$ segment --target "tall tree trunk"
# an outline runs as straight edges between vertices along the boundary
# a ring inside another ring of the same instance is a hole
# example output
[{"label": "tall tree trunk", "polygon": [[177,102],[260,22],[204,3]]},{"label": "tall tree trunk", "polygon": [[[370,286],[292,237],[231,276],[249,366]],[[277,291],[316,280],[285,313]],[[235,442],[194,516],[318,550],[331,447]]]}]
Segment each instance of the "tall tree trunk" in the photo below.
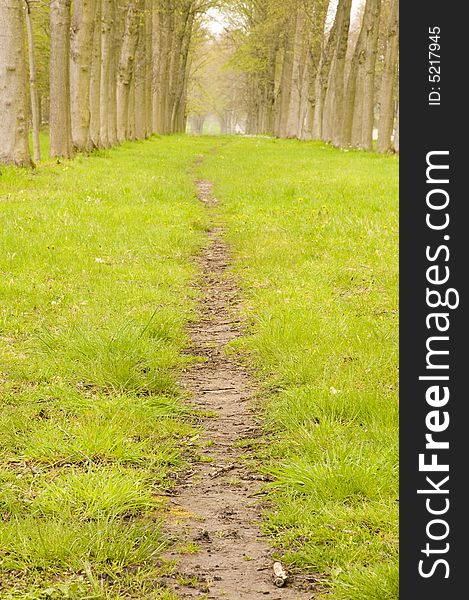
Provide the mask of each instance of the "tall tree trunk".
[{"label": "tall tree trunk", "polygon": [[89,134],[91,147],[96,148],[100,146],[100,92],[101,70],[101,31],[102,27],[101,18],[101,0],[97,0],[95,10],[95,25],[93,33],[93,46],[91,62],[89,99],[90,109],[90,130]]},{"label": "tall tree trunk", "polygon": [[376,55],[379,24],[380,0],[366,0],[364,12],[359,35],[354,52],[348,78],[341,140],[342,146],[350,145],[372,149],[373,114],[374,108],[374,86]]},{"label": "tall tree trunk", "polygon": [[334,55],[338,31],[338,12],[337,10],[335,18],[326,43],[324,43],[322,51],[315,84],[315,89],[314,93],[315,99],[315,103],[313,127],[313,139],[323,139],[323,126],[325,110],[325,104],[329,82],[329,76]]},{"label": "tall tree trunk", "polygon": [[28,136],[28,120],[26,74],[24,33],[21,0],[0,0],[0,23],[1,27],[0,44],[0,163],[6,164],[27,165],[31,164]]},{"label": "tall tree trunk", "polygon": [[378,124],[378,132],[377,151],[384,153],[392,149],[392,136],[395,114],[394,109],[395,101],[394,94],[396,75],[398,54],[399,36],[399,0],[391,0],[391,8],[387,34],[386,47],[380,94],[380,112]]},{"label": "tall tree trunk", "polygon": [[333,45],[331,49],[332,57],[327,82],[326,96],[324,100],[322,134],[322,139],[328,142],[335,140],[338,146],[341,130],[340,131],[343,114],[344,86],[344,75],[345,61],[347,49],[350,20],[351,0],[339,0],[334,22],[334,34]]},{"label": "tall tree trunk", "polygon": [[289,19],[284,44],[283,57],[279,95],[277,100],[278,106],[276,117],[276,126],[274,132],[277,137],[285,137],[287,128],[288,117],[292,88],[292,82],[294,62],[294,42],[298,12],[298,7],[295,5],[292,9],[292,13]]},{"label": "tall tree trunk", "polygon": [[172,14],[159,2],[153,13],[153,81],[152,110],[153,132],[160,134],[168,133],[166,128],[167,120],[168,76],[170,48],[170,39],[172,32]]},{"label": "tall tree trunk", "polygon": [[34,161],[39,162],[41,157],[40,148],[40,140],[39,136],[40,128],[40,113],[37,89],[36,68],[34,50],[34,41],[31,17],[31,9],[30,0],[25,0],[25,5],[26,9],[25,13],[26,17],[26,25],[28,45],[29,69],[29,76],[31,108],[32,124],[33,152]]},{"label": "tall tree trunk", "polygon": [[300,109],[301,101],[302,80],[306,57],[305,48],[307,35],[306,18],[305,12],[300,5],[298,10],[296,24],[293,49],[292,79],[290,96],[285,133],[285,137],[293,138],[299,136]]},{"label": "tall tree trunk", "polygon": [[176,69],[173,80],[173,99],[171,119],[171,132],[184,132],[186,123],[185,118],[186,95],[188,70],[188,60],[194,20],[194,12],[190,9],[182,24],[180,40],[175,49],[176,54],[174,62]]},{"label": "tall tree trunk", "polygon": [[109,97],[108,120],[108,137],[110,146],[114,146],[118,144],[117,131],[117,74],[118,62],[120,54],[120,49],[123,33],[124,14],[118,0],[114,0],[113,9],[113,24],[111,34],[111,49],[109,75]]},{"label": "tall tree trunk", "polygon": [[70,75],[71,99],[71,121],[73,146],[80,151],[87,151],[91,148],[90,131],[90,87],[93,45],[93,33],[95,24],[96,0],[74,0],[71,28],[71,52]]},{"label": "tall tree trunk", "polygon": [[129,137],[128,127],[129,117],[129,100],[135,65],[135,55],[137,46],[139,29],[139,20],[142,15],[142,2],[139,0],[131,0],[127,5],[124,28],[124,32],[120,55],[117,72],[117,138],[120,143]]},{"label": "tall tree trunk", "polygon": [[70,12],[71,0],[50,0],[50,33],[51,37],[50,48],[50,156],[69,158],[72,154],[71,125],[70,98],[70,34],[71,16]]},{"label": "tall tree trunk", "polygon": [[129,90],[128,106],[127,119],[127,134],[125,139],[132,140],[137,140],[136,131],[136,116],[135,93],[135,73],[131,80]]},{"label": "tall tree trunk", "polygon": [[394,131],[393,150],[397,153],[399,153],[399,102],[397,105],[397,111],[395,127]]},{"label": "tall tree trunk", "polygon": [[147,70],[146,72],[147,64],[148,40],[146,28],[148,17],[148,0],[146,0],[144,12],[139,22],[138,42],[135,55],[134,84],[134,100],[135,122],[135,135],[137,139],[142,139],[146,137],[147,127]]},{"label": "tall tree trunk", "polygon": [[330,126],[330,135],[333,146],[341,146],[342,123],[344,115],[344,98],[345,76],[345,65],[348,45],[348,41],[350,22],[351,0],[345,0],[342,6],[342,10],[341,23],[336,51],[334,59],[333,78],[331,87],[332,91],[332,101],[331,105],[332,111],[332,122]]},{"label": "tall tree trunk", "polygon": [[100,146],[106,148],[112,145],[109,136],[109,118],[111,91],[111,63],[113,60],[112,52],[113,48],[113,34],[114,22],[115,0],[102,0],[101,5],[101,58],[100,81]]},{"label": "tall tree trunk", "polygon": [[361,137],[359,146],[362,148],[371,151],[373,147],[374,104],[375,98],[375,72],[378,42],[381,0],[370,0],[370,9],[367,32],[366,53],[363,88],[363,117]]},{"label": "tall tree trunk", "polygon": [[355,114],[355,124],[359,117],[361,121],[361,113],[355,112],[357,82],[360,66],[364,59],[364,28],[362,27],[355,47],[349,71],[345,95],[344,106],[344,112],[342,122],[341,144],[344,148],[352,144],[354,116]]},{"label": "tall tree trunk", "polygon": [[[307,90],[307,104],[305,110],[303,129],[301,137],[304,139],[320,138],[320,128],[316,113],[316,107],[319,103],[318,97],[320,88],[320,84],[319,70],[321,62],[321,58],[324,53],[324,32],[328,6],[329,4],[328,0],[320,0],[313,2],[311,9],[311,43],[307,59],[307,67],[305,75]],[[314,130],[315,121],[317,130]]]},{"label": "tall tree trunk", "polygon": [[153,67],[152,63],[153,53],[153,15],[154,5],[152,0],[146,0],[145,7],[145,24],[144,28],[145,40],[145,63],[144,94],[146,101],[145,111],[146,115],[145,121],[146,125],[144,137],[149,137],[152,133],[153,129],[152,124],[152,106],[153,84]]}]

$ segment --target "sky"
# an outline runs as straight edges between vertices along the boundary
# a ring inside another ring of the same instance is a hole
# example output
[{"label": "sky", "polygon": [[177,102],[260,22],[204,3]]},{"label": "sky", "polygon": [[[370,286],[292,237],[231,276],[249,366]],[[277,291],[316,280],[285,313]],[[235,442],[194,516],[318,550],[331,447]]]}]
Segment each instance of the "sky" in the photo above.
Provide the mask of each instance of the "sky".
[{"label": "sky", "polygon": [[[217,35],[221,33],[227,24],[227,22],[222,11],[215,8],[212,8],[207,11],[208,22],[207,20],[207,25],[211,32]],[[328,12],[328,22],[332,23],[337,6],[338,0],[330,0],[330,4]],[[352,20],[359,10],[365,0],[352,0],[352,11],[351,9]]]}]

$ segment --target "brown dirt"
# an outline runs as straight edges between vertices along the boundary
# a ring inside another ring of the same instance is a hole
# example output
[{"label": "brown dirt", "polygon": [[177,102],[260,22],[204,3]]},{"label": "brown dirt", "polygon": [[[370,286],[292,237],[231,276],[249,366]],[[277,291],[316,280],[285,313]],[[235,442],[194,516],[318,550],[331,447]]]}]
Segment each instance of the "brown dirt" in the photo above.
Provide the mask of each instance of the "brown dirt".
[{"label": "brown dirt", "polygon": [[[200,318],[191,328],[191,353],[206,358],[203,362],[196,363],[185,372],[180,382],[191,394],[191,403],[197,408],[216,416],[206,418],[203,424],[201,460],[193,463],[190,471],[176,489],[176,495],[170,504],[168,530],[173,545],[165,558],[176,561],[175,573],[165,581],[181,598],[202,598],[239,600],[265,597],[274,600],[292,600],[312,598],[312,591],[306,582],[289,574],[286,586],[279,588],[274,585],[272,576],[273,552],[267,541],[261,534],[259,525],[262,507],[258,503],[263,477],[253,470],[248,448],[240,447],[243,439],[252,439],[260,434],[253,415],[251,398],[254,391],[246,370],[223,350],[226,344],[241,335],[242,325],[239,319],[239,300],[237,287],[226,269],[229,263],[229,249],[223,238],[223,229],[215,225],[209,232],[209,245],[200,259],[203,276],[200,286],[203,296],[200,307]],[[198,181],[198,197],[205,203],[215,223],[216,201],[213,196],[210,182]],[[188,543],[196,544],[200,548],[194,553],[187,553]]]}]

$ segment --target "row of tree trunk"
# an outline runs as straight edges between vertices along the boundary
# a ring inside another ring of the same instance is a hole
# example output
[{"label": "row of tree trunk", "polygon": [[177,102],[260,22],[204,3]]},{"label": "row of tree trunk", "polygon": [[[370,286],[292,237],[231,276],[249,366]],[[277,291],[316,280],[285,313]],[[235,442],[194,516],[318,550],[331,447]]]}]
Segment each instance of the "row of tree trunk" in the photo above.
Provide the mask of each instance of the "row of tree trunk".
[{"label": "row of tree trunk", "polygon": [[[190,61],[191,39],[197,17],[200,12],[201,0],[72,0],[50,0],[50,104],[49,115],[50,137],[50,156],[69,158],[76,151],[88,151],[94,148],[108,148],[124,141],[144,138],[154,133],[164,134],[185,131],[187,84]],[[24,0],[0,0],[0,22],[2,29],[0,36],[0,163],[31,164],[28,136],[31,113],[34,133],[34,160],[39,160],[39,111],[35,89],[34,43],[30,17],[30,4]],[[30,86],[28,90],[25,50],[29,47]],[[28,37],[26,45],[24,37],[25,13]]]},{"label": "row of tree trunk", "polygon": [[[366,0],[358,31],[354,34],[351,28],[352,0],[338,0],[336,12],[331,24],[327,23],[329,0],[292,0],[288,5],[288,10],[280,12],[276,0],[268,0],[260,8],[257,2],[252,3],[251,29],[248,34],[251,53],[258,59],[261,69],[250,69],[248,76],[247,133],[263,133],[303,139],[320,139],[339,147],[355,147],[373,150],[373,132],[376,125],[378,135],[376,148],[379,152],[398,151],[398,112],[397,89],[398,65],[398,0]],[[265,22],[271,22],[270,29],[266,29]],[[383,54],[378,61],[378,51]]]}]

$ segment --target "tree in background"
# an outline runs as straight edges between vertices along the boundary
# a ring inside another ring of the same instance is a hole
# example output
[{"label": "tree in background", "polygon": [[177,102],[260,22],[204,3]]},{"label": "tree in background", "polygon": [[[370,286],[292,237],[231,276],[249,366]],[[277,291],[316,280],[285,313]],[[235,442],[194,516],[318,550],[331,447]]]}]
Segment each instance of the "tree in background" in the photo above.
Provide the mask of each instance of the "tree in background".
[{"label": "tree in background", "polygon": [[[397,81],[397,69],[399,45],[398,43],[399,31],[399,0],[391,0],[391,4],[387,23],[386,24],[386,38],[384,60],[384,67],[381,80],[380,101],[380,108],[378,128],[377,152],[387,152],[393,148],[392,137],[396,109]],[[398,152],[398,143],[394,148]],[[398,127],[396,127],[396,132],[398,135]]]},{"label": "tree in background", "polygon": [[28,138],[28,101],[26,80],[25,45],[23,19],[23,6],[21,0],[0,0],[0,122],[1,126],[0,137],[0,163],[6,164],[29,165],[31,161]]},{"label": "tree in background", "polygon": [[70,90],[70,48],[71,0],[50,0],[50,32],[51,36],[50,57],[50,156],[69,158],[72,154]]},{"label": "tree in background", "polygon": [[233,39],[237,46],[236,61],[238,70],[244,73],[247,90],[248,133],[267,133],[282,137],[297,137],[303,139],[320,139],[341,147],[352,146],[369,150],[373,150],[373,135],[376,124],[380,132],[379,151],[388,151],[397,146],[391,142],[397,111],[396,101],[398,49],[397,0],[363,0],[362,5],[352,11],[352,0],[296,0],[286,3],[275,0],[233,0],[227,3],[233,25]]},{"label": "tree in background", "polygon": [[[28,163],[27,134],[32,122],[34,157],[39,160],[38,124],[50,125],[50,156],[69,158],[74,151],[108,148],[127,139],[142,139],[150,135],[184,132],[189,115],[193,131],[201,131],[205,116],[218,119],[221,132],[245,131],[250,134],[265,134],[288,138],[319,139],[340,147],[374,148],[374,137],[378,152],[398,151],[398,0],[362,0],[361,6],[351,0],[125,0],[50,0],[50,4],[31,0],[2,1],[2,36],[0,55],[0,79],[2,108],[2,161]],[[207,12],[216,6],[227,25],[222,35],[214,36],[207,28]],[[24,42],[25,21],[28,40],[30,91],[25,87]]]},{"label": "tree in background", "polygon": [[39,161],[41,157],[40,146],[40,112],[37,85],[37,79],[36,70],[34,36],[31,15],[31,4],[30,0],[25,0],[25,10],[29,67],[29,86],[31,105],[32,134],[33,140],[33,155],[35,163]]},{"label": "tree in background", "polygon": [[90,95],[91,69],[94,33],[96,23],[98,0],[74,0],[73,9],[73,15],[71,23],[70,62],[71,114],[71,124],[72,140],[74,148],[80,151],[90,150],[92,145],[90,134]]}]

